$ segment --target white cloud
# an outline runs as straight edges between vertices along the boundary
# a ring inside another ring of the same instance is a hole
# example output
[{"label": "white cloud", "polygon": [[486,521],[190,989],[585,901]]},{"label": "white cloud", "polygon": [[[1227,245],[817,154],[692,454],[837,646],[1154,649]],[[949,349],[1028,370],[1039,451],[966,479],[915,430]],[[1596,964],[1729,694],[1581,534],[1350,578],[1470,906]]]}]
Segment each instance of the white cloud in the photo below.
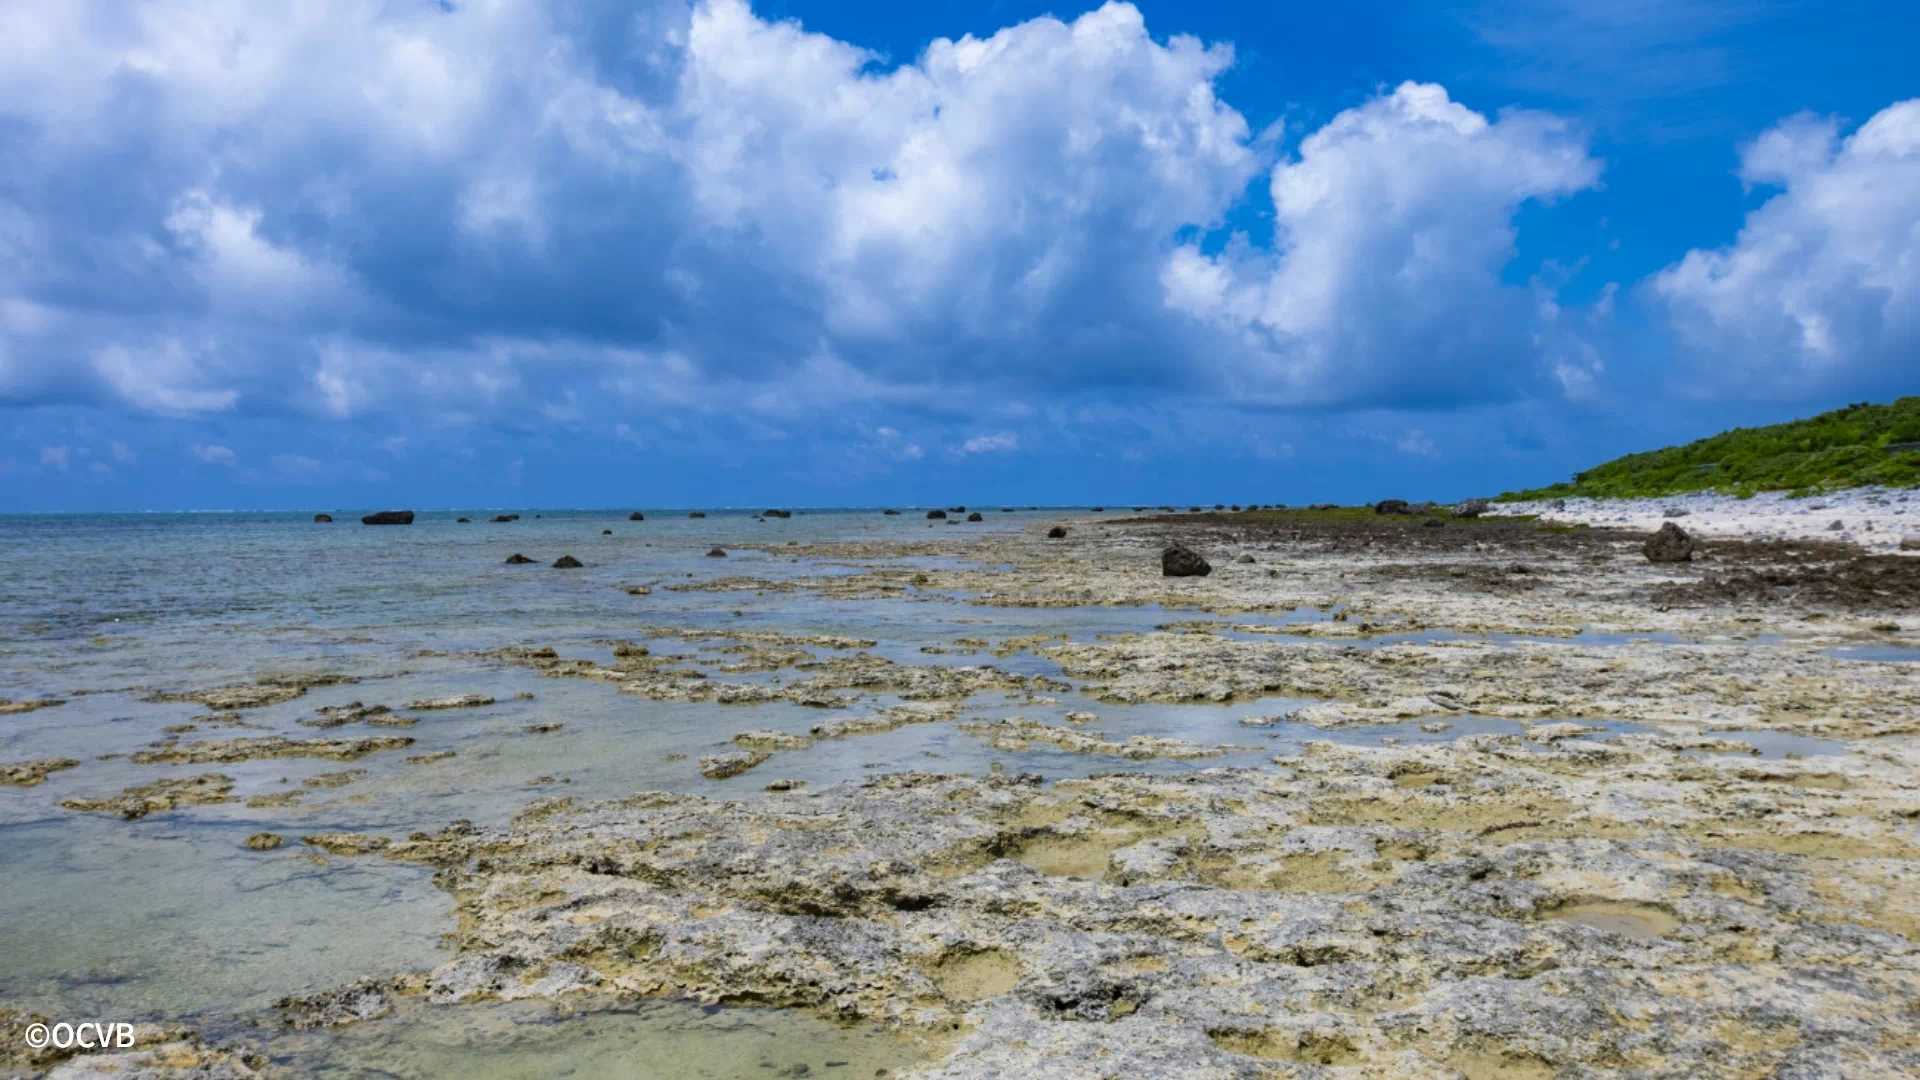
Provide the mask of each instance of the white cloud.
[{"label": "white cloud", "polygon": [[[1518,206],[1591,186],[1599,170],[1577,132],[1539,112],[1482,117],[1436,87],[1411,84],[1337,116],[1271,171],[1279,249],[1206,255],[1174,238],[1219,228],[1278,151],[1215,93],[1232,48],[1150,33],[1137,8],[1113,2],[1068,21],[1038,17],[979,38],[939,39],[904,64],[754,12],[741,0],[502,0],[441,6],[354,0],[316,6],[205,0],[188,20],[159,7],[75,1],[10,7],[0,17],[0,110],[27,180],[0,199],[0,335],[38,334],[68,350],[25,370],[10,336],[0,336],[0,391],[11,400],[93,400],[116,409],[179,416],[228,411],[348,420],[387,412],[460,425],[494,421],[603,431],[636,406],[670,431],[676,410],[796,425],[855,403],[919,406],[1019,426],[1025,404],[1064,390],[1146,386],[1206,396],[1301,403],[1485,397],[1556,385],[1557,360],[1531,343],[1535,320],[1523,291],[1500,287]],[[82,310],[41,281],[84,281],[98,300]]]},{"label": "white cloud", "polygon": [[71,452],[69,447],[63,446],[45,446],[40,448],[40,462],[43,467],[52,467],[61,472],[67,472]]},{"label": "white cloud", "polygon": [[204,386],[207,374],[178,340],[164,339],[138,350],[116,344],[103,347],[93,358],[92,367],[106,386],[119,401],[140,411],[174,416],[231,410],[240,398],[236,389]]},{"label": "white cloud", "polygon": [[1244,395],[1304,403],[1471,395],[1521,382],[1534,362],[1527,294],[1500,284],[1499,271],[1514,255],[1513,217],[1522,203],[1572,194],[1597,182],[1600,167],[1568,125],[1547,114],[1512,111],[1493,121],[1451,100],[1443,87],[1408,82],[1380,98],[1341,113],[1302,142],[1297,159],[1276,164],[1270,182],[1276,210],[1277,252],[1269,256],[1240,246],[1211,258],[1192,245],[1179,247],[1163,268],[1166,303],[1220,327],[1251,357],[1237,379]]},{"label": "white cloud", "polygon": [[1431,455],[1435,449],[1435,441],[1423,431],[1417,428],[1408,430],[1404,436],[1395,444],[1397,449],[1403,453],[1414,455]]},{"label": "white cloud", "polygon": [[1909,391],[1920,372],[1920,97],[1888,106],[1843,140],[1836,122],[1802,115],[1779,124],[1744,149],[1741,165],[1742,182],[1784,189],[1749,214],[1734,244],[1714,250],[1693,250],[1651,279],[1652,291],[1667,304],[1673,323],[1699,360],[1692,372],[1704,388],[1762,396],[1790,397],[1818,391]]},{"label": "white cloud", "polygon": [[118,441],[110,441],[109,446],[110,452],[115,461],[125,464],[130,464],[137,461],[137,455],[128,446]]},{"label": "white cloud", "polygon": [[961,454],[1001,453],[1012,452],[1018,450],[1018,440],[1016,434],[1002,433],[975,436],[966,440],[959,449]]},{"label": "white cloud", "polygon": [[205,463],[232,466],[237,463],[237,456],[231,449],[217,444],[211,445],[194,444],[189,447],[189,454]]},{"label": "white cloud", "polygon": [[920,460],[924,458],[924,450],[920,445],[913,443],[909,443],[902,448],[899,456],[905,460]]}]

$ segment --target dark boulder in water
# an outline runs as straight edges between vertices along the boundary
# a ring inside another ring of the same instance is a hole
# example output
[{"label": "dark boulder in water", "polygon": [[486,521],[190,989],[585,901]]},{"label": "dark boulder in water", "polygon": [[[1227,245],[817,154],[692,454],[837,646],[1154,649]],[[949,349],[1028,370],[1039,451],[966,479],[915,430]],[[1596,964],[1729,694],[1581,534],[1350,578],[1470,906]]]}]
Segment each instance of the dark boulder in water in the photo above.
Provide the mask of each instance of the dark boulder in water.
[{"label": "dark boulder in water", "polygon": [[1376,514],[1385,515],[1393,514],[1400,515],[1410,514],[1413,510],[1408,500],[1398,499],[1387,499],[1376,503],[1373,508]]},{"label": "dark boulder in water", "polygon": [[629,514],[628,520],[633,522],[644,521],[645,517],[643,513],[636,511]]},{"label": "dark boulder in water", "polygon": [[365,516],[361,520],[364,525],[412,525],[415,516],[412,510],[398,510],[396,511],[381,511]]},{"label": "dark boulder in water", "polygon": [[324,513],[319,513],[314,515],[313,520],[316,523],[332,523],[334,520],[331,515]]},{"label": "dark boulder in water", "polygon": [[1047,533],[1048,538],[1056,539],[1065,538],[1067,535],[1067,531],[1064,527],[1056,525],[1050,528]]},{"label": "dark boulder in water", "polygon": [[1180,545],[1174,545],[1164,550],[1161,558],[1163,575],[1169,577],[1206,576],[1210,574],[1212,567],[1204,558],[1197,553]]},{"label": "dark boulder in water", "polygon": [[564,555],[552,564],[553,568],[562,569],[580,568],[584,565],[572,555]]},{"label": "dark boulder in water", "polygon": [[716,545],[707,552],[708,557],[719,558],[723,558],[727,557],[727,552]]},{"label": "dark boulder in water", "polygon": [[471,519],[464,517],[459,517],[456,519],[456,523],[470,523]]},{"label": "dark boulder in water", "polygon": [[605,536],[608,535],[612,535],[612,529],[603,529],[601,535]]},{"label": "dark boulder in water", "polygon": [[1105,509],[1104,506],[1095,506],[1090,508],[1090,512],[1096,512],[1094,513],[1104,512]]},{"label": "dark boulder in water", "polygon": [[1691,561],[1695,549],[1695,541],[1691,535],[1671,521],[1667,521],[1644,544],[1643,553],[1650,563],[1674,563]]},{"label": "dark boulder in water", "polygon": [[515,514],[503,514],[497,515],[490,519],[493,523],[504,523],[517,521],[521,515]]},{"label": "dark boulder in water", "polygon": [[505,562],[510,565],[519,565],[530,564],[536,561],[520,553],[516,552],[508,557]]},{"label": "dark boulder in water", "polygon": [[966,519],[969,522],[980,522],[984,520],[983,515],[977,511],[969,514]]},{"label": "dark boulder in water", "polygon": [[929,520],[938,520],[947,518],[947,511],[936,509],[927,512],[926,517]]},{"label": "dark boulder in water", "polygon": [[781,509],[768,509],[763,511],[761,516],[765,518],[777,518],[786,519],[792,517],[792,511]]},{"label": "dark boulder in water", "polygon": [[688,517],[691,519],[704,519],[706,516],[705,512],[696,511],[688,513]]},{"label": "dark boulder in water", "polygon": [[883,509],[883,515],[888,516],[899,516],[900,512],[896,509]]}]

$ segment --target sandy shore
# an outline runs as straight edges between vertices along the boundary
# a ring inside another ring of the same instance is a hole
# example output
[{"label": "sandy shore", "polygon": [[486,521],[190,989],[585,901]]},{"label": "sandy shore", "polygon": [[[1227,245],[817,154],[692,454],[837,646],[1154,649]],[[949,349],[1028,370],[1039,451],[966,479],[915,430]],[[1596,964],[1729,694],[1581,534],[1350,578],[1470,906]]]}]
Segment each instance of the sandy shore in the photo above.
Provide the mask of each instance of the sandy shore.
[{"label": "sandy shore", "polygon": [[1699,536],[1787,540],[1847,540],[1871,551],[1898,550],[1904,537],[1920,548],[1920,501],[1910,501],[1910,492],[1861,489],[1834,494],[1792,499],[1781,493],[1764,493],[1745,499],[1708,492],[1652,499],[1598,499],[1576,498],[1495,504],[1491,514],[1537,515],[1545,521],[1652,530],[1668,519]]}]

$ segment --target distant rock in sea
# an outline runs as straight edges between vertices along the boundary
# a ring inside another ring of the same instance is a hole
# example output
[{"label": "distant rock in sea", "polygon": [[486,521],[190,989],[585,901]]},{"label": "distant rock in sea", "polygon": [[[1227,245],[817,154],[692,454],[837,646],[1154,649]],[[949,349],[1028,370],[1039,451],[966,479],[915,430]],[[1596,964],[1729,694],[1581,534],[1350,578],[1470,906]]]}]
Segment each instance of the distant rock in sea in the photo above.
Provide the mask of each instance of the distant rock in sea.
[{"label": "distant rock in sea", "polygon": [[1064,527],[1056,525],[1050,528],[1046,534],[1049,538],[1056,539],[1065,538],[1067,535],[1067,531]]},{"label": "distant rock in sea", "polygon": [[966,519],[969,522],[980,522],[984,520],[983,515],[977,511],[975,512],[969,513]]},{"label": "distant rock in sea", "polygon": [[633,522],[644,521],[645,517],[643,513],[636,511],[629,514],[628,520]]},{"label": "distant rock in sea", "polygon": [[412,525],[415,516],[412,510],[393,510],[391,511],[382,511],[362,517],[361,521],[365,525]]},{"label": "distant rock in sea", "polygon": [[719,558],[723,558],[727,557],[727,552],[716,545],[707,552],[708,557]]},{"label": "distant rock in sea", "polygon": [[314,514],[313,521],[316,523],[332,523],[334,519],[330,514],[322,513]]},{"label": "distant rock in sea", "polygon": [[471,519],[464,517],[459,517],[456,519],[456,523],[470,523]]},{"label": "distant rock in sea", "polygon": [[577,559],[570,555],[564,555],[552,564],[552,567],[558,569],[565,569],[580,568],[584,565]]},{"label": "distant rock in sea", "polygon": [[883,510],[883,515],[888,516],[900,516],[900,510],[888,508]]},{"label": "distant rock in sea", "polygon": [[781,509],[768,509],[762,511],[762,517],[767,518],[777,518],[786,519],[792,517],[792,511]]},{"label": "distant rock in sea", "polygon": [[688,514],[689,519],[704,519],[707,515],[703,512],[697,511],[693,511]]},{"label": "distant rock in sea", "polygon": [[518,552],[512,554],[505,560],[506,564],[513,565],[519,565],[530,564],[536,561]]},{"label": "distant rock in sea", "polygon": [[927,512],[926,517],[929,520],[939,520],[947,518],[947,511],[936,509]]}]

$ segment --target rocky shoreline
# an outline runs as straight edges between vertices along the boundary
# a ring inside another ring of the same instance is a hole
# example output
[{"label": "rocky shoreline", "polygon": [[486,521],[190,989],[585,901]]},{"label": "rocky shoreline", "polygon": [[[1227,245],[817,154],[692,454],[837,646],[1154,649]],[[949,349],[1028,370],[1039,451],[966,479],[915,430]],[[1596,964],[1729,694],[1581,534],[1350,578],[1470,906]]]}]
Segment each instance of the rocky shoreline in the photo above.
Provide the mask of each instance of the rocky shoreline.
[{"label": "rocky shoreline", "polygon": [[[872,637],[642,626],[593,659],[537,643],[475,655],[474,660],[716,713],[733,749],[684,764],[718,782],[751,770],[769,790],[746,798],[658,792],[600,801],[541,798],[502,828],[447,821],[403,836],[313,831],[287,846],[321,857],[427,864],[457,909],[451,959],[436,968],[287,998],[270,1022],[308,1030],[364,1022],[414,1002],[442,1006],[532,998],[578,1003],[652,997],[787,1007],[896,1032],[922,1055],[910,1077],[1299,1077],[1910,1076],[1920,1063],[1920,663],[1920,559],[1842,535],[1735,535],[1704,505],[1686,516],[1589,524],[1571,503],[1534,520],[1497,505],[1486,516],[1220,512],[1083,520],[1072,527],[760,548],[821,569],[792,576],[732,575],[663,586],[677,592],[935,603],[991,611],[1160,607],[1161,622],[1095,636],[955,634],[918,652],[981,660],[903,663]],[[1053,753],[1111,762],[1082,780],[1005,773],[893,772],[807,789],[779,771],[843,740],[887,735],[909,725],[943,725],[999,754]],[[347,762],[413,743],[388,734],[323,739],[249,738],[152,745],[131,760],[159,765],[313,757]],[[207,772],[69,806],[129,818],[235,800],[229,776]],[[1111,731],[1102,711],[1151,705],[1235,710],[1240,737]],[[179,1058],[150,1053],[128,1076],[277,1075],[244,1041]],[[153,695],[227,711],[288,702],[316,677]],[[478,695],[322,708],[315,726],[378,724],[396,709],[462,712],[494,700]],[[1694,535],[1686,561],[1651,563],[1642,548],[1655,526],[1674,521]],[[803,732],[769,729],[749,712],[761,703],[826,710]],[[69,762],[36,759],[9,766],[13,784],[34,784]],[[48,1076],[98,1076],[103,1059],[72,1058]],[[1411,725],[1431,741],[1346,738]],[[1262,750],[1274,724],[1309,733]],[[1024,704],[1020,715],[982,714],[987,699]],[[1901,662],[1849,659],[1864,648]],[[1496,719],[1513,733],[1470,733]]]}]

